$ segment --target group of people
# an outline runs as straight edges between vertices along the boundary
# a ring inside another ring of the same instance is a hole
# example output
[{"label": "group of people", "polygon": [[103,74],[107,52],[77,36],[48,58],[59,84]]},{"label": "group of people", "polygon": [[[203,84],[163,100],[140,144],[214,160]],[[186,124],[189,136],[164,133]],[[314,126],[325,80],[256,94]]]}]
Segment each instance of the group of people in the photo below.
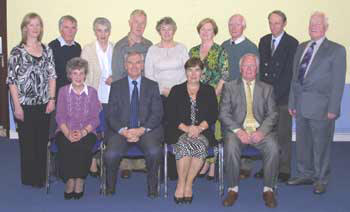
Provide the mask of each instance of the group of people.
[{"label": "group of people", "polygon": [[[60,37],[54,40],[47,46],[41,43],[43,24],[41,17],[35,13],[26,14],[21,24],[22,40],[11,52],[8,67],[8,82],[19,132],[22,184],[40,188],[44,186],[46,167],[46,147],[49,139],[55,138],[59,150],[60,174],[66,184],[64,199],[80,199],[84,193],[84,180],[88,174],[97,175],[98,167],[91,151],[96,141],[96,129],[99,124],[99,112],[104,111],[106,131],[104,137],[107,147],[104,157],[107,174],[107,195],[115,195],[118,169],[122,169],[120,177],[129,178],[131,169],[147,170],[148,197],[153,198],[158,197],[157,184],[157,175],[162,157],[161,144],[165,142],[172,145],[176,163],[175,167],[178,177],[174,198],[176,204],[191,203],[193,198],[192,184],[196,177],[208,174],[207,179],[213,179],[215,172],[215,158],[208,158],[208,146],[216,146],[219,139],[224,141],[224,162],[228,191],[222,205],[231,207],[238,198],[239,180],[249,177],[251,160],[241,160],[241,150],[248,145],[256,147],[262,154],[263,167],[254,177],[264,178],[263,198],[266,206],[272,208],[278,206],[274,191],[278,181],[291,185],[314,184],[314,194],[325,193],[330,173],[330,149],[333,138],[335,120],[340,114],[340,105],[345,82],[346,56],[344,47],[325,38],[329,20],[324,13],[316,12],[310,17],[309,28],[310,40],[298,45],[298,41],[284,30],[287,23],[286,15],[278,9],[267,15],[271,33],[262,37],[258,47],[243,34],[247,23],[241,14],[231,16],[228,23],[231,38],[219,45],[213,41],[219,29],[213,19],[205,18],[198,24],[197,29],[201,43],[188,51],[184,45],[174,40],[177,25],[171,17],[164,17],[157,22],[156,29],[160,36],[160,42],[155,44],[143,37],[148,15],[142,10],[133,10],[129,20],[130,32],[114,45],[109,40],[112,24],[104,17],[96,18],[92,26],[97,39],[83,48],[74,40],[77,29],[77,20],[71,16],[63,16],[59,21]],[[296,118],[297,176],[291,179],[291,143],[292,117]],[[124,160],[124,156],[131,145],[137,145],[144,152],[145,160]]]}]

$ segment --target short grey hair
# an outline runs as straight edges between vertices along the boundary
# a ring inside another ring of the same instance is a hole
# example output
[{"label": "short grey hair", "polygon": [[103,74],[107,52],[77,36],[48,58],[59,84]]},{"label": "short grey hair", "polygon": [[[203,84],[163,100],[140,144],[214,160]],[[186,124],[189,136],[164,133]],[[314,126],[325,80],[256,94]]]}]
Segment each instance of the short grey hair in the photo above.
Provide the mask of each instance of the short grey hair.
[{"label": "short grey hair", "polygon": [[164,17],[158,21],[156,25],[156,29],[158,32],[159,33],[160,33],[161,27],[164,25],[168,25],[172,26],[174,32],[176,32],[177,28],[176,22],[170,17]]},{"label": "short grey hair", "polygon": [[135,55],[139,55],[140,56],[142,61],[144,62],[144,57],[142,53],[137,51],[129,51],[131,52],[127,52],[124,56],[124,62],[126,63],[128,58]]},{"label": "short grey hair", "polygon": [[64,15],[66,16],[62,16],[59,20],[58,25],[59,29],[61,29],[61,27],[64,21],[67,20],[68,20],[77,25],[77,21],[73,16],[69,15]]},{"label": "short grey hair", "polygon": [[106,26],[108,31],[110,32],[111,30],[111,23],[107,18],[103,17],[98,17],[94,20],[93,24],[93,28],[94,32],[96,30],[96,26],[99,25]]},{"label": "short grey hair", "polygon": [[67,62],[66,69],[67,78],[71,81],[71,80],[70,76],[73,70],[84,70],[85,75],[87,75],[89,71],[88,68],[88,61],[82,58],[78,57],[74,57]]},{"label": "short grey hair", "polygon": [[241,68],[243,60],[247,57],[254,57],[256,62],[257,69],[257,73],[259,70],[259,66],[260,62],[259,58],[256,54],[250,53],[246,53],[248,54],[245,54],[240,58],[239,63],[239,68],[241,71]]},{"label": "short grey hair", "polygon": [[315,16],[319,16],[323,18],[324,25],[327,29],[329,25],[328,20],[328,18],[324,12],[318,11],[314,11],[316,12],[313,12],[310,18],[311,21],[311,18]]},{"label": "short grey hair", "polygon": [[135,10],[131,12],[130,17],[130,21],[134,16],[141,15],[142,15],[146,17],[147,19],[147,15],[145,11],[141,9],[135,9]]},{"label": "short grey hair", "polygon": [[230,23],[230,20],[234,17],[240,17],[242,20],[242,25],[245,29],[246,27],[246,21],[244,16],[240,14],[235,14],[231,16],[229,20]]}]

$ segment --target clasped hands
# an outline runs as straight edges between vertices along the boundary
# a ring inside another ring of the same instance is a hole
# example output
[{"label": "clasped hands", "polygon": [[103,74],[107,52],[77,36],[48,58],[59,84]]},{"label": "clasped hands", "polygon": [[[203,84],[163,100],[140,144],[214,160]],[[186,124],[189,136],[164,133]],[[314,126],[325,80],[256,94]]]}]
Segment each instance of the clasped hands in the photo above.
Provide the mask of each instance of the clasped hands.
[{"label": "clasped hands", "polygon": [[86,130],[73,130],[69,131],[69,132],[67,137],[70,142],[73,143],[78,141],[82,139],[80,138],[82,138],[87,135],[87,134]]},{"label": "clasped hands", "polygon": [[264,133],[260,131],[256,131],[252,133],[249,133],[242,129],[239,129],[236,133],[236,134],[240,140],[243,144],[256,144],[262,141],[265,137]]},{"label": "clasped hands", "polygon": [[188,131],[187,133],[188,137],[193,138],[198,138],[200,134],[202,131],[202,130],[199,126],[191,125],[189,126],[188,127]]},{"label": "clasped hands", "polygon": [[140,138],[145,132],[145,128],[141,127],[140,128],[136,128],[128,129],[127,128],[123,130],[122,130],[120,134],[126,138],[128,142],[138,142]]}]

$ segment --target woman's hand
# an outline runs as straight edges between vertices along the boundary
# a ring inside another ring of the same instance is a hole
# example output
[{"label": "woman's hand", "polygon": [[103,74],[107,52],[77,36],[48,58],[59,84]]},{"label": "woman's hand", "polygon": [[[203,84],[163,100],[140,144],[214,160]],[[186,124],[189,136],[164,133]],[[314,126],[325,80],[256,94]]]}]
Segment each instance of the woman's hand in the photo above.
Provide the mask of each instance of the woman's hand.
[{"label": "woman's hand", "polygon": [[109,76],[105,81],[105,82],[107,85],[111,85],[112,83],[112,76]]},{"label": "woman's hand", "polygon": [[48,114],[55,110],[55,101],[53,100],[49,100],[48,104],[47,105],[45,113]]},{"label": "woman's hand", "polygon": [[22,108],[21,105],[19,105],[15,107],[14,115],[16,119],[21,120],[23,123],[24,119],[24,113]]},{"label": "woman's hand", "polygon": [[200,127],[198,126],[191,125],[190,127],[189,125],[188,136],[191,138],[198,138],[201,131]]}]

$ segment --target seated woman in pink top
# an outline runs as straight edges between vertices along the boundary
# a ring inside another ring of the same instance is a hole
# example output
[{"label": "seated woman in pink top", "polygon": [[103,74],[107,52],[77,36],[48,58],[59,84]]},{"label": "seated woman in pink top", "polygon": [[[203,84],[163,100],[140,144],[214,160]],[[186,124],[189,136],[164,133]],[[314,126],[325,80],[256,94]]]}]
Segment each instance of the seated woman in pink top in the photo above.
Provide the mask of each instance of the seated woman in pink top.
[{"label": "seated woman in pink top", "polygon": [[66,70],[68,78],[72,83],[59,89],[56,117],[57,125],[60,127],[57,129],[56,140],[59,152],[58,153],[60,168],[60,173],[66,185],[64,196],[65,199],[79,199],[83,196],[84,190],[84,180],[88,173],[92,158],[92,149],[96,141],[96,128],[99,124],[99,113],[101,109],[101,105],[98,99],[97,91],[93,88],[85,84],[86,76],[88,72],[88,62],[81,58],[76,57],[68,61]]}]

